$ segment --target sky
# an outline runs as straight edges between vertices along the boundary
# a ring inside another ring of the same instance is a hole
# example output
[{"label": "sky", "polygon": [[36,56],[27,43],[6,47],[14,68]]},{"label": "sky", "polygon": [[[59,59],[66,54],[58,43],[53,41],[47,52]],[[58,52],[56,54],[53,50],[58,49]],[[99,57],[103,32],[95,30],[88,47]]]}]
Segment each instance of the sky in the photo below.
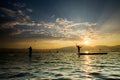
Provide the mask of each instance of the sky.
[{"label": "sky", "polygon": [[27,48],[31,46],[36,49],[48,49],[65,47],[69,46],[82,45],[94,46],[98,45],[102,45],[111,46],[120,45],[120,0],[1,0],[0,3],[0,48]]}]

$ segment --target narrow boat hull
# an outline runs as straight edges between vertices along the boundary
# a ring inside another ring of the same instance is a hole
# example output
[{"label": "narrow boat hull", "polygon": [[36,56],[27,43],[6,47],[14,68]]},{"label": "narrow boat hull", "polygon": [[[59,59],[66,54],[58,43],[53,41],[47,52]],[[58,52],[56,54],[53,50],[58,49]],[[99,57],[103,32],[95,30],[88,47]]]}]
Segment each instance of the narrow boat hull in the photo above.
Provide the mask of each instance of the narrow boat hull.
[{"label": "narrow boat hull", "polygon": [[108,53],[77,53],[80,55],[106,55]]}]

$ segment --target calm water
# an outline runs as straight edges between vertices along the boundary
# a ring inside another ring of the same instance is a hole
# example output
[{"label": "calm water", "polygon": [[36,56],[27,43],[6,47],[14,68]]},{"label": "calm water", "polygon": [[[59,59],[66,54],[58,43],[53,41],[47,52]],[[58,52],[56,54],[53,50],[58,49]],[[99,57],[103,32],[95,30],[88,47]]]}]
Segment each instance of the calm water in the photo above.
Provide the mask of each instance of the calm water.
[{"label": "calm water", "polygon": [[84,55],[80,56],[80,58],[77,57],[76,53],[43,53],[45,54],[39,53],[34,53],[32,59],[29,59],[27,55],[25,53],[25,55],[18,53],[19,55],[14,54],[4,55],[0,56],[0,80],[120,80],[120,52],[112,52],[106,55]]}]

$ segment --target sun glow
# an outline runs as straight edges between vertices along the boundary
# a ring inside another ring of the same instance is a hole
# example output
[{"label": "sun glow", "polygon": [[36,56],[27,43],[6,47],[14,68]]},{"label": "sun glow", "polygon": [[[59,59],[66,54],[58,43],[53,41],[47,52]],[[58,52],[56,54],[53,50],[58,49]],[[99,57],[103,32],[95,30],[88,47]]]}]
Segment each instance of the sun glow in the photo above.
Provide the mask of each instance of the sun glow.
[{"label": "sun glow", "polygon": [[83,44],[88,45],[89,43],[88,39],[87,41],[86,39],[83,43]]}]

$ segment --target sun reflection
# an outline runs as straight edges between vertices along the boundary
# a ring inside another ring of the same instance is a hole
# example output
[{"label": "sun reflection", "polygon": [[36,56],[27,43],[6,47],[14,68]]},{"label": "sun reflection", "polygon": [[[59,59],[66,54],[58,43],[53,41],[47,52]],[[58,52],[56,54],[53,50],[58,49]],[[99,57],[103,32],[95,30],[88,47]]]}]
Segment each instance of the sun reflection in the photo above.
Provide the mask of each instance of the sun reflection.
[{"label": "sun reflection", "polygon": [[[91,65],[90,67],[91,60],[89,55],[85,55],[84,58],[85,60],[84,67],[86,74],[85,72],[86,80],[89,80],[87,78],[89,77],[88,73],[89,75],[89,71],[91,71]],[[88,52],[88,51],[87,50],[87,52]]]},{"label": "sun reflection", "polygon": [[85,55],[84,59],[85,57],[85,64],[90,64],[91,60],[88,55]]},{"label": "sun reflection", "polygon": [[89,51],[85,51],[85,53],[89,53]]}]

